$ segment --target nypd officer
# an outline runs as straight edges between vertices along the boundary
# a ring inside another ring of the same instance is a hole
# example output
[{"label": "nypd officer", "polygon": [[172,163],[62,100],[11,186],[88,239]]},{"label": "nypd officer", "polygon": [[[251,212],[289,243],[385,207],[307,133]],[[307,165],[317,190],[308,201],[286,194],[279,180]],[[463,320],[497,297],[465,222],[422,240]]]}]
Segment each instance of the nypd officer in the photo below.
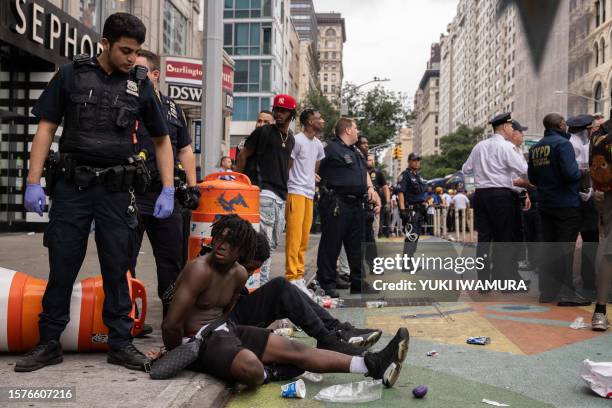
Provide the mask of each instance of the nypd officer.
[{"label": "nypd officer", "polygon": [[[44,244],[49,250],[49,280],[43,297],[39,325],[40,340],[38,345],[17,362],[14,371],[33,371],[63,361],[60,337],[69,320],[71,292],[86,252],[91,222],[95,220],[95,235],[105,294],[102,318],[109,330],[107,362],[142,371],[148,358],[132,345],[131,331],[134,321],[128,316],[132,307],[126,275],[130,265],[134,234],[137,223],[134,190],[144,188],[148,181],[135,153],[134,132],[137,120],[147,128],[152,138],[163,187],[155,205],[154,216],[164,219],[173,213],[174,191],[172,180],[172,148],[160,106],[144,68],[134,66],[138,51],[145,40],[146,28],[137,17],[124,13],[114,13],[105,21],[101,43],[104,50],[96,57],[78,56],[75,61],[60,68],[36,103],[32,113],[40,119],[32,145],[24,208],[42,215],[45,207],[45,193],[40,184],[44,164],[57,127],[63,122],[63,132],[59,143],[60,165],[47,167],[47,187],[52,189],[53,204],[49,215],[50,221],[44,236]],[[56,172],[53,185],[49,185],[50,176]]]},{"label": "nypd officer", "polygon": [[[134,271],[145,230],[149,238],[156,262],[158,286],[158,295],[162,301],[164,317],[169,306],[170,293],[165,294],[177,278],[184,264],[183,254],[184,244],[184,225],[181,213],[181,207],[186,204],[189,209],[197,209],[200,193],[196,185],[195,160],[184,114],[180,107],[172,100],[159,91],[160,57],[148,50],[139,50],[136,64],[147,67],[149,77],[161,102],[162,113],[167,123],[175,164],[175,183],[178,184],[177,197],[184,205],[175,205],[173,213],[167,218],[159,219],[153,216],[154,206],[162,190],[162,183],[157,169],[152,139],[145,127],[138,127],[139,151],[149,152],[146,163],[153,178],[149,191],[136,195],[139,224],[137,230],[136,247],[133,253],[133,271]],[[151,332],[151,327],[146,324],[145,328],[147,332]]]},{"label": "nypd officer", "polygon": [[403,172],[398,191],[398,202],[400,210],[400,214],[405,229],[404,254],[410,257],[414,256],[420,235],[425,209],[426,187],[426,183],[419,173],[421,162],[421,157],[415,153],[410,153],[408,160],[408,168]]},{"label": "nypd officer", "polygon": [[321,196],[319,203],[322,233],[317,256],[317,279],[328,296],[335,297],[339,296],[335,289],[337,278],[336,265],[343,243],[345,248],[350,268],[350,293],[369,293],[373,290],[362,278],[362,243],[364,236],[364,211],[368,200],[376,203],[375,212],[380,211],[380,202],[368,175],[366,160],[355,146],[358,139],[358,130],[354,120],[347,118],[340,118],[335,125],[335,137],[331,139],[325,148],[325,157],[321,162],[319,170]]},{"label": "nypd officer", "polygon": [[[595,259],[599,241],[599,231],[598,227],[599,221],[598,213],[595,206],[595,201],[590,177],[587,173],[581,181],[580,192],[580,209],[582,221],[581,222],[580,235],[583,243],[581,250],[581,273],[584,290],[594,293],[596,289]],[[592,126],[595,121],[595,116],[585,114],[568,118],[567,123],[571,136],[569,140],[573,147],[576,159],[579,169],[585,169],[589,167],[589,157]]]},{"label": "nypd officer", "polygon": [[529,150],[528,176],[530,181],[538,188],[538,210],[541,218],[542,234],[546,254],[552,254],[543,261],[543,269],[540,275],[540,302],[550,302],[557,300],[559,306],[584,306],[592,303],[575,292],[572,273],[572,255],[581,224],[580,203],[580,188],[581,180],[587,173],[586,169],[580,170],[567,131],[567,125],[562,115],[552,113],[545,116],[543,123],[545,130],[544,137]]}]

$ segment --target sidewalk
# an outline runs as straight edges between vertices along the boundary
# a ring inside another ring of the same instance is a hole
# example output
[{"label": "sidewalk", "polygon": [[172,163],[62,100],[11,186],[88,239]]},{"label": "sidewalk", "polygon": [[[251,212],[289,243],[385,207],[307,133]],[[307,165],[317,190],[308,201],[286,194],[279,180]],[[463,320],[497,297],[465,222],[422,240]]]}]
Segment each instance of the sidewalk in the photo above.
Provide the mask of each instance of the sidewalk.
[{"label": "sidewalk", "polygon": [[[17,355],[0,354],[0,374],[2,387],[76,387],[76,402],[52,403],[53,407],[130,407],[145,406],[149,408],[184,407],[223,407],[230,398],[231,390],[224,383],[210,376],[185,371],[178,377],[170,381],[152,381],[145,373],[132,371],[119,366],[106,364],[106,353],[89,353],[85,354],[65,353],[63,363],[30,373],[14,373],[13,368]],[[0,235],[0,267],[20,271],[45,280],[48,276],[48,264],[47,251],[42,244],[42,234],[27,235],[22,233]],[[162,346],[161,331],[161,306],[157,293],[154,259],[146,236],[138,262],[137,276],[145,285],[148,296],[147,322],[155,328],[153,334],[144,339],[136,339],[135,343],[142,352]],[[87,256],[77,280],[99,274],[99,267],[93,234],[89,236]],[[273,254],[271,277],[280,276],[284,273],[284,243]],[[309,273],[314,273],[319,236],[312,235],[307,256]],[[36,407],[49,406],[48,402],[11,403],[10,407]],[[5,401],[0,401],[0,406],[5,406]]]}]

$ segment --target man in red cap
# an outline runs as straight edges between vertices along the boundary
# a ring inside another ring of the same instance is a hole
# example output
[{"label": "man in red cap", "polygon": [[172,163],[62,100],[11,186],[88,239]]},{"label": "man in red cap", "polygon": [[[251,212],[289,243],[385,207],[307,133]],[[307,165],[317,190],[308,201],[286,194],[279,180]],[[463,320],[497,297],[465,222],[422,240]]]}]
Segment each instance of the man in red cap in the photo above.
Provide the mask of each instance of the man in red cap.
[{"label": "man in red cap", "polygon": [[[261,189],[260,198],[260,228],[266,235],[273,251],[276,247],[284,229],[285,217],[285,204],[288,192],[287,184],[288,180],[290,156],[295,143],[293,133],[288,127],[296,115],[297,103],[291,95],[279,94],[274,97],[273,112],[275,123],[257,128],[247,139],[237,159],[237,171],[244,173]],[[260,281],[262,285],[268,281],[271,257],[261,266]]]}]

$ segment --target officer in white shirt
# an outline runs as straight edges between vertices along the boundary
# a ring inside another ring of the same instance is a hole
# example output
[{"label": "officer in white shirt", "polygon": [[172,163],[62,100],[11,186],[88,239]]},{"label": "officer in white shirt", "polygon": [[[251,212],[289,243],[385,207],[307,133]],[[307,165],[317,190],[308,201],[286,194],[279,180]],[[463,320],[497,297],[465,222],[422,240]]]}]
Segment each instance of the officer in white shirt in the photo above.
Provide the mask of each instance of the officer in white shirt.
[{"label": "officer in white shirt", "polygon": [[[580,195],[581,201],[580,207],[582,220],[580,234],[583,242],[581,253],[581,273],[584,290],[594,293],[596,289],[595,284],[596,275],[595,268],[595,258],[599,241],[598,218],[598,214],[595,207],[593,192],[589,175],[587,173],[583,178],[581,185]],[[591,115],[578,115],[567,119],[567,124],[571,135],[569,140],[573,147],[578,165],[579,169],[586,169],[589,165],[589,147],[592,131],[596,118]]]},{"label": "officer in white shirt", "polygon": [[[512,118],[510,113],[504,113],[493,118],[489,123],[493,126],[494,134],[487,139],[478,143],[473,149],[462,168],[464,174],[474,176],[476,189],[473,201],[475,225],[478,234],[477,256],[489,259],[490,242],[505,243],[514,242],[516,217],[514,194],[512,189],[514,186],[525,187],[529,185],[525,176],[527,172],[527,163],[518,156],[509,140],[513,136]],[[500,266],[495,268],[495,279],[513,279],[511,266],[514,256],[511,251],[494,251],[494,264]],[[485,267],[478,271],[478,280],[488,280],[492,277],[489,265],[485,261]]]}]

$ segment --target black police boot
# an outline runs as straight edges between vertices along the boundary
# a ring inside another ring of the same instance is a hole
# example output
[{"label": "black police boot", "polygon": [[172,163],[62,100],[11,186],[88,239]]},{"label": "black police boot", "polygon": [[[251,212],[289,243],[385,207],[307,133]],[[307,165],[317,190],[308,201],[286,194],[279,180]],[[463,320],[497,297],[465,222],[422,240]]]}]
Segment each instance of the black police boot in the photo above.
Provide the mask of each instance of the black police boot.
[{"label": "black police boot", "polygon": [[317,349],[324,349],[338,352],[344,354],[354,356],[361,356],[365,353],[366,349],[363,347],[354,344],[350,344],[342,339],[340,332],[333,332],[317,341]]},{"label": "black police boot", "polygon": [[289,364],[284,364],[270,363],[272,364],[265,365],[264,369],[267,375],[266,380],[263,382],[266,383],[280,381],[285,381],[290,380],[303,374],[305,370]]},{"label": "black police boot", "polygon": [[14,369],[15,372],[29,372],[34,371],[49,365],[59,364],[63,361],[63,357],[61,345],[57,340],[51,340],[45,344],[38,344],[35,348],[31,350],[16,362]]},{"label": "black police boot", "polygon": [[108,354],[107,359],[107,363],[120,365],[133,370],[145,371],[145,364],[149,363],[149,359],[135,347],[132,343],[130,343],[120,348],[110,348]]},{"label": "black police boot", "polygon": [[350,288],[350,283],[344,280],[345,279],[338,278],[336,281],[336,289],[341,289],[341,290]]},{"label": "black police boot", "polygon": [[405,359],[408,351],[409,334],[407,328],[400,328],[394,337],[384,349],[376,353],[366,353],[364,357],[364,361],[369,373],[365,375],[377,379],[382,379],[382,383],[387,387],[392,387],[399,376],[401,369],[402,363]]}]

